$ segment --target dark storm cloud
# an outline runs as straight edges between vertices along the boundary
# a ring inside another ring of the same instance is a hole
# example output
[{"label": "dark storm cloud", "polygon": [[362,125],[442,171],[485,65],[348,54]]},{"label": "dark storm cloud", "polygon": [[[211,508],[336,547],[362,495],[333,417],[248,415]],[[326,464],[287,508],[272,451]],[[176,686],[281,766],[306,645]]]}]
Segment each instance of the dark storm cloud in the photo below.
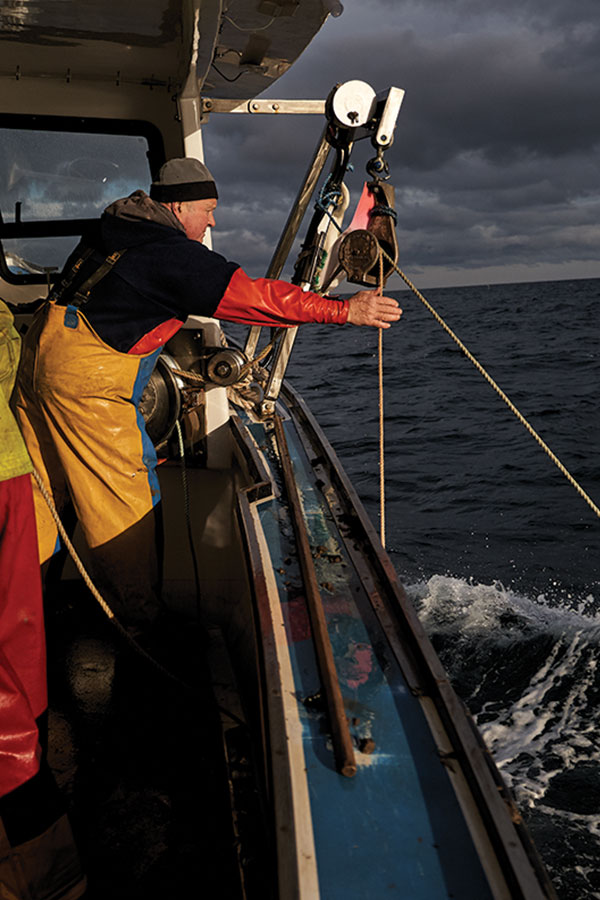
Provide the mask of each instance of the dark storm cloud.
[{"label": "dark storm cloud", "polygon": [[[214,238],[215,249],[236,260],[255,278],[264,275],[291,208],[322,128],[322,121],[316,118],[303,125],[297,121],[290,122],[282,118],[263,117],[249,120],[238,123],[211,122],[206,157],[209,166],[218,183],[221,197],[217,218],[218,226]],[[289,266],[285,275],[292,275]]]},{"label": "dark storm cloud", "polygon": [[[271,96],[324,97],[334,83],[355,78],[367,81],[379,91],[393,83],[407,90],[394,144],[388,155],[397,189],[403,264],[424,270],[437,267],[468,271],[499,265],[511,281],[511,267],[530,264],[542,278],[544,264],[552,263],[551,277],[556,277],[556,265],[596,260],[599,241],[600,127],[600,36],[596,0],[505,0],[502,5],[471,0],[425,0],[403,4],[392,0],[347,0],[343,17],[329,21],[294,68],[270,91]],[[208,141],[208,159],[220,181],[227,179],[227,197],[218,221],[239,261],[262,273],[322,127],[313,120],[288,119],[210,123],[218,154]],[[358,145],[356,155],[361,170],[371,148]],[[257,257],[256,248],[264,248],[264,257]]]}]

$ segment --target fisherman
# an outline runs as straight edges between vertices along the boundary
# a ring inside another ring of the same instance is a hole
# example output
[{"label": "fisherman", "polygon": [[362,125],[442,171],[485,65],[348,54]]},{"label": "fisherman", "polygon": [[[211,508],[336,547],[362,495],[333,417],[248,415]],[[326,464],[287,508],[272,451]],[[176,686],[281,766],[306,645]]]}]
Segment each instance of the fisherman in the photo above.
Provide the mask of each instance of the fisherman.
[{"label": "fisherman", "polygon": [[85,882],[62,800],[49,768],[44,750],[47,713],[46,658],[40,570],[36,564],[38,555],[35,517],[30,477],[32,465],[8,402],[16,375],[20,343],[9,308],[0,300],[0,428],[2,435],[0,458],[0,896],[5,897],[46,897],[75,899],[84,893]]},{"label": "fisherman", "polygon": [[[360,291],[348,300],[329,299],[280,280],[252,279],[237,265],[202,244],[207,229],[214,226],[218,195],[214,179],[204,164],[192,157],[165,162],[148,195],[140,190],[109,205],[92,231],[86,234],[69,259],[52,293],[27,332],[16,393],[18,418],[33,462],[59,511],[71,501],[91,552],[95,578],[120,617],[131,624],[153,621],[160,612],[161,515],[155,453],[137,406],[162,347],[192,313],[251,325],[290,326],[308,322],[359,325],[387,328],[402,315],[396,301],[373,291]],[[39,490],[35,494],[40,560],[47,561],[59,547],[57,527]]]}]

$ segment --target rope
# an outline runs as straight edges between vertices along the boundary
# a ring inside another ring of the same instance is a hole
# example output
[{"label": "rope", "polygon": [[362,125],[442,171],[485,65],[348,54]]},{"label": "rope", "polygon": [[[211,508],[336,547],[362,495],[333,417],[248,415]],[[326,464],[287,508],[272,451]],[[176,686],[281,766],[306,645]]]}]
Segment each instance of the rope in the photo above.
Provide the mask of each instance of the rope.
[{"label": "rope", "polygon": [[374,206],[370,211],[370,217],[379,216],[389,216],[396,225],[398,218],[396,210],[389,206],[383,204],[379,204]]},{"label": "rope", "polygon": [[48,492],[39,473],[34,466],[32,473],[35,480],[54,520],[61,538],[71,557],[89,590],[98,602],[107,616],[122,634],[127,637],[130,637],[123,626],[118,622],[113,611],[100,594],[87,572],[81,560],[68,536],[51,497]]},{"label": "rope", "polygon": [[[261,362],[271,351],[277,339],[277,335],[273,340],[266,345],[261,352],[251,360],[247,362],[241,367],[238,381],[241,381],[252,368],[255,365]],[[206,377],[188,370],[170,368],[171,373],[193,382],[206,383]]]},{"label": "rope", "polygon": [[85,568],[67,533],[61,520],[52,498],[48,492],[38,471],[33,467],[33,476],[54,520],[61,538],[84,582],[112,624],[137,654],[142,657],[163,675],[179,687],[194,693],[194,688],[177,677],[154,659],[135,639],[119,621],[116,617],[114,612],[99,592]]},{"label": "rope", "polygon": [[330,175],[321,189],[320,193],[315,205],[317,209],[327,215],[331,222],[337,229],[340,234],[342,231],[342,227],[335,219],[328,207],[332,205],[336,207],[338,206],[343,196],[341,189],[337,188],[329,188],[331,177]]},{"label": "rope", "polygon": [[277,332],[272,340],[268,343],[258,355],[251,360],[244,364],[240,372],[240,381],[254,365],[259,363],[272,351],[277,339]]},{"label": "rope", "polygon": [[[378,377],[379,399],[379,462],[380,484],[380,537],[382,545],[385,549],[386,531],[385,506],[385,462],[384,439],[384,400],[383,377],[383,328],[378,328]],[[379,252],[379,283],[378,290],[380,294],[383,292],[384,283],[383,266],[383,252]]]},{"label": "rope", "polygon": [[191,381],[200,382],[204,384],[206,380],[203,376],[193,372],[187,370],[175,369],[170,369],[171,373],[187,379]]},{"label": "rope", "polygon": [[441,316],[398,266],[385,250],[381,249],[381,254],[386,257],[396,272],[428,310],[485,379],[498,394],[512,412],[588,505],[596,515],[600,518],[600,509],[559,459],[487,371],[468,349],[447,324]]},{"label": "rope", "polygon": [[184,497],[184,507],[187,531],[193,567],[196,592],[196,604],[198,616],[200,616],[201,596],[199,570],[193,535],[191,519],[189,494],[186,465],[185,464],[185,451],[181,426],[179,420],[176,421],[176,428],[181,464],[182,485]]},{"label": "rope", "polygon": [[383,329],[379,328],[378,341],[378,364],[379,386],[379,460],[380,482],[380,537],[382,546],[385,548],[386,533],[385,512],[385,481],[384,458],[384,417],[383,394]]},{"label": "rope", "polygon": [[[165,677],[180,688],[196,696],[202,696],[201,692],[188,683],[178,677],[161,664],[143,648],[119,621],[111,608],[101,595],[93,583],[73,545],[66,531],[53,501],[46,488],[38,471],[33,467],[32,473],[54,520],[62,540],[79,572],[88,588],[110,621],[136,653],[143,658]],[[215,704],[218,711],[245,728],[249,726],[236,715],[221,705]],[[195,573],[197,577],[195,552],[192,545]],[[178,429],[182,445],[181,429]]]}]

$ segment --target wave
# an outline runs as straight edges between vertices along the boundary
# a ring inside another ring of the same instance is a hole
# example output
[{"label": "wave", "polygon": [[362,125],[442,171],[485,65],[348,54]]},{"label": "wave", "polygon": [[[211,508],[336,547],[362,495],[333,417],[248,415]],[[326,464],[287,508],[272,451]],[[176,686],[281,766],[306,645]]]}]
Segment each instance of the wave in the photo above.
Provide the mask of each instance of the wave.
[{"label": "wave", "polygon": [[503,587],[500,583],[484,585],[438,575],[406,588],[457,692],[465,700],[504,778],[514,794],[562,898],[600,897],[600,743],[600,614],[594,594],[560,607],[540,595],[534,600]]}]

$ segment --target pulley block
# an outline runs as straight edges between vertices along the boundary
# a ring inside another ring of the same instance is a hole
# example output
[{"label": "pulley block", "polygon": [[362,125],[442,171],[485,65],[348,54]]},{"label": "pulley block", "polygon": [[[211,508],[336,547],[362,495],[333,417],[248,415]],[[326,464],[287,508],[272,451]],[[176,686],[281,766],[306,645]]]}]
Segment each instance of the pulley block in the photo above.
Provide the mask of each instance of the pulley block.
[{"label": "pulley block", "polygon": [[395,228],[396,215],[394,207],[394,188],[389,184],[378,181],[368,183],[369,210],[366,228],[356,228],[348,232],[341,241],[338,250],[338,258],[349,282],[375,288],[380,284],[382,277],[384,282],[389,277],[398,258],[398,249]]},{"label": "pulley block", "polygon": [[379,248],[378,241],[372,233],[365,229],[358,229],[348,233],[342,240],[338,250],[339,261],[345,272],[348,281],[355,283],[362,283],[367,273],[375,267],[379,256]]}]

